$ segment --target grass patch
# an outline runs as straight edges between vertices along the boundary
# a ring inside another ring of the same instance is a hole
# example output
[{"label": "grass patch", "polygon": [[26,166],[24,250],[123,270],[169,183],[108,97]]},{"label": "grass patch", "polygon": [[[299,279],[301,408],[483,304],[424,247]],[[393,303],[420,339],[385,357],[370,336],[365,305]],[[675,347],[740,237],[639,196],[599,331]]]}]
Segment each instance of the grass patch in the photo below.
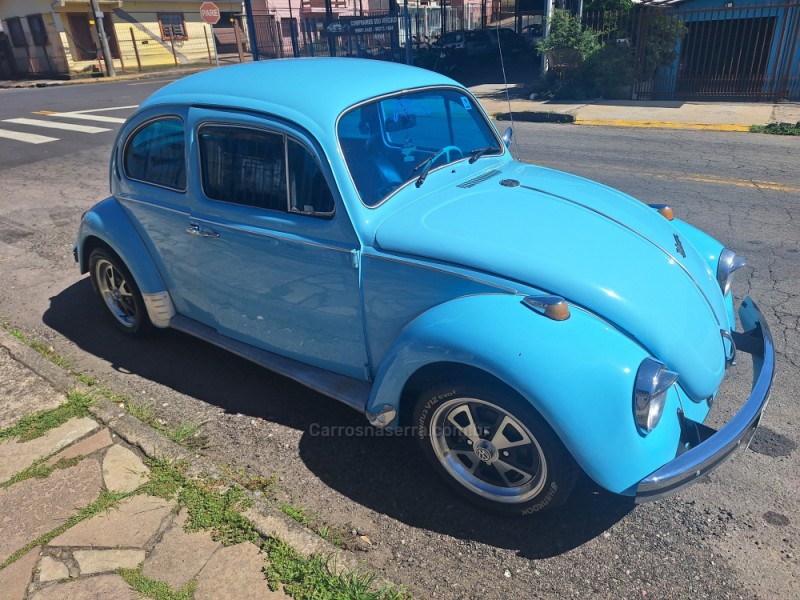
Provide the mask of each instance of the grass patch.
[{"label": "grass patch", "polygon": [[87,375],[83,373],[78,373],[74,375],[76,380],[82,383],[88,387],[94,387],[98,384],[98,380],[91,376]]},{"label": "grass patch", "polygon": [[258,475],[254,476],[249,476],[242,470],[235,471],[229,468],[223,468],[223,472],[227,479],[247,490],[253,492],[257,492],[268,498],[273,497],[275,487],[278,482],[278,477],[275,475],[268,477]]},{"label": "grass patch", "polygon": [[26,415],[18,423],[0,431],[0,441],[16,437],[19,442],[25,442],[40,437],[50,430],[58,427],[73,418],[89,416],[88,409],[92,402],[91,396],[80,391],[72,391],[67,393],[67,402],[55,408]]},{"label": "grass patch", "polygon": [[0,565],[1,570],[13,563],[33,548],[40,545],[46,545],[53,539],[84,520],[112,509],[116,507],[122,500],[131,495],[128,493],[116,493],[103,491],[97,499],[68,520],[60,526],[46,533],[27,544],[13,554]]},{"label": "grass patch", "polygon": [[186,508],[188,515],[186,531],[208,530],[214,540],[227,546],[247,541],[258,544],[260,538],[254,527],[242,514],[251,504],[242,487],[235,483],[225,487],[221,481],[210,479],[193,479],[186,476],[186,464],[172,464],[161,461],[149,461],[151,480],[139,489],[146,493],[166,498],[176,497],[178,508]]},{"label": "grass patch", "polygon": [[8,480],[0,484],[0,489],[7,488],[22,481],[33,478],[45,478],[49,476],[57,469],[66,469],[77,465],[84,457],[82,455],[67,459],[61,459],[51,466],[45,465],[43,459],[35,463],[24,470],[16,474]]},{"label": "grass patch", "polygon": [[129,401],[127,398],[112,393],[106,388],[101,388],[100,392],[108,399],[113,402],[119,404],[134,417],[155,429],[174,442],[189,449],[196,450],[202,450],[208,448],[208,437],[200,431],[204,423],[182,422],[173,428],[163,420],[158,418],[155,409],[151,406]]},{"label": "grass patch", "polygon": [[262,547],[268,556],[264,570],[271,588],[276,591],[282,585],[286,593],[296,600],[406,600],[411,598],[406,591],[389,586],[375,586],[375,576],[361,572],[351,572],[343,574],[336,574],[331,567],[330,561],[317,556],[306,559],[286,543],[276,539],[270,539]]},{"label": "grass patch", "polygon": [[176,591],[163,582],[151,579],[143,575],[141,566],[134,569],[127,569],[121,568],[116,571],[124,580],[142,596],[156,600],[191,600],[193,596],[196,585],[196,581],[192,581],[185,587],[180,590]]},{"label": "grass patch", "polygon": [[760,133],[778,135],[800,136],[800,121],[796,124],[780,123],[771,123],[767,125],[752,125],[750,128],[750,132],[755,133]]},{"label": "grass patch", "polygon": [[318,515],[310,512],[306,509],[292,504],[284,503],[279,507],[282,512],[298,523],[308,528],[330,543],[342,549],[353,551],[352,550],[360,549],[352,532],[352,528],[342,525],[329,524],[321,521]]},{"label": "grass patch", "polygon": [[317,516],[309,512],[304,508],[285,503],[280,506],[280,510],[295,521],[304,526],[308,526],[317,520]]},{"label": "grass patch", "polygon": [[6,322],[0,322],[0,326],[7,330],[13,337],[32,348],[41,355],[60,367],[69,370],[71,367],[71,361],[65,356],[56,352],[53,346],[28,337],[20,330],[12,326]]}]

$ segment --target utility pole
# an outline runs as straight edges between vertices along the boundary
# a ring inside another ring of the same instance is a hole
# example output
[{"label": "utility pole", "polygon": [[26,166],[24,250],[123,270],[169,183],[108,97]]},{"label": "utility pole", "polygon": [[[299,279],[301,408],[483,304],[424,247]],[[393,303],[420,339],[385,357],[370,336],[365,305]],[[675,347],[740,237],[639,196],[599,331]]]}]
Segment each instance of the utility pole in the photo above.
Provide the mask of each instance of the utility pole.
[{"label": "utility pole", "polygon": [[97,0],[90,0],[90,5],[92,10],[103,57],[106,67],[106,72],[109,77],[114,77],[116,74],[112,56],[109,47],[103,23],[104,19],[104,15],[99,9]]}]

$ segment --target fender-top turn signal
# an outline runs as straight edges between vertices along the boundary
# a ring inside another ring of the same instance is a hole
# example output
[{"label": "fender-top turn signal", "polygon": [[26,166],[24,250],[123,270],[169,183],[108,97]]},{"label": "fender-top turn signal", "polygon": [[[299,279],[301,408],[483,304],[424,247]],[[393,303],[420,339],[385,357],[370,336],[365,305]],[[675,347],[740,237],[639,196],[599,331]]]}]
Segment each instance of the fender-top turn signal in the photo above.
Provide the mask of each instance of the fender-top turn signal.
[{"label": "fender-top turn signal", "polygon": [[568,319],[570,315],[568,303],[562,297],[556,296],[549,295],[545,296],[528,296],[523,299],[522,303],[529,308],[554,320],[561,321]]},{"label": "fender-top turn signal", "polygon": [[665,218],[670,221],[674,219],[674,212],[672,208],[668,205],[664,204],[649,204],[648,206],[655,209]]}]

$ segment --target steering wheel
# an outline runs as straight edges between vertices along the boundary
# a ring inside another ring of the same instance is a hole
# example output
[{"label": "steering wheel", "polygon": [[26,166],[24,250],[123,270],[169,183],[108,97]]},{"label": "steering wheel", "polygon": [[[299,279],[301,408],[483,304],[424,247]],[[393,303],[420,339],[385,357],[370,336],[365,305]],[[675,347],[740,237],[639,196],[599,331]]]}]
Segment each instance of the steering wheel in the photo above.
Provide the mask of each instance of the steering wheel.
[{"label": "steering wheel", "polygon": [[463,153],[459,147],[452,145],[444,147],[439,152],[446,157],[448,163],[452,162],[459,159],[463,158]]}]

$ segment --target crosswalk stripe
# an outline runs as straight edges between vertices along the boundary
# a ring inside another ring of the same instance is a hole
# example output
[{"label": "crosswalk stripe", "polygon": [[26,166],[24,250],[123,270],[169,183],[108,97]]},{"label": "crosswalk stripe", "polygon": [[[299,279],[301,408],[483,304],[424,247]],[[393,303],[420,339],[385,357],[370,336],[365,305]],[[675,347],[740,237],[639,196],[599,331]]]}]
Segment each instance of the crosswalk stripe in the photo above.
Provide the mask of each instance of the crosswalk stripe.
[{"label": "crosswalk stripe", "polygon": [[[138,105],[126,105],[128,106],[108,107],[96,109],[90,109],[74,111],[71,111],[71,113],[81,114],[84,113],[90,113],[119,110],[132,109],[138,108]],[[173,79],[169,81],[174,81]]]},{"label": "crosswalk stripe", "polygon": [[0,138],[4,138],[35,144],[40,144],[56,141],[60,138],[55,138],[41,135],[26,133],[0,129]]},{"label": "crosswalk stripe", "polygon": [[110,129],[101,127],[92,126],[41,120],[39,119],[17,118],[3,120],[3,122],[49,128],[64,130],[68,130],[92,134],[110,131]]},{"label": "crosswalk stripe", "polygon": [[65,113],[57,113],[44,110],[40,110],[35,113],[39,115],[46,115],[49,117],[62,117],[66,119],[76,119],[84,121],[99,121],[103,123],[123,123],[127,120],[120,117],[106,117],[102,115],[89,115],[82,113],[71,112]]}]

